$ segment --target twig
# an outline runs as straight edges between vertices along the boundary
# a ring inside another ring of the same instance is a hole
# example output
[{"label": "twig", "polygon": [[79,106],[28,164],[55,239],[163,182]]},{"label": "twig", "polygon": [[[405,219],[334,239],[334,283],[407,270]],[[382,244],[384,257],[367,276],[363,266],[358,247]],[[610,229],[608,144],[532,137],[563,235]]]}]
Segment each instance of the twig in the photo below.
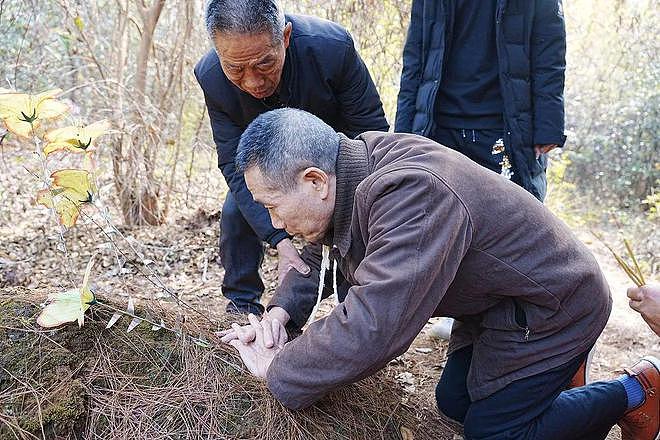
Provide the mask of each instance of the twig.
[{"label": "twig", "polygon": [[646,284],[643,274],[638,264],[637,259],[628,240],[624,239],[623,241],[626,247],[629,256],[633,262],[640,280],[642,282],[642,286]]},{"label": "twig", "polygon": [[[104,211],[96,205],[94,205],[104,218],[108,227],[118,234],[128,245],[129,247],[142,262],[142,266],[147,268],[150,273],[148,274],[144,272],[141,266],[135,266],[142,276],[154,286],[164,291],[176,301],[178,305],[183,306],[189,310],[199,315],[211,324],[216,324],[212,319],[185,301],[181,299],[173,292],[169,289],[158,275],[144,263],[144,257],[135,248],[125,236],[112,224]],[[128,257],[121,249],[116,242],[94,218],[79,208],[79,212],[93,223],[110,242],[119,253],[128,261]],[[153,280],[152,277],[156,279],[158,283]]]},{"label": "twig", "polygon": [[634,268],[629,265],[611,246],[607,244],[600,234],[593,231],[589,231],[610,251],[617,263],[630,279],[639,287],[640,287],[646,284],[645,280],[631,246],[628,240],[624,239],[624,244],[629,257],[633,260]]}]

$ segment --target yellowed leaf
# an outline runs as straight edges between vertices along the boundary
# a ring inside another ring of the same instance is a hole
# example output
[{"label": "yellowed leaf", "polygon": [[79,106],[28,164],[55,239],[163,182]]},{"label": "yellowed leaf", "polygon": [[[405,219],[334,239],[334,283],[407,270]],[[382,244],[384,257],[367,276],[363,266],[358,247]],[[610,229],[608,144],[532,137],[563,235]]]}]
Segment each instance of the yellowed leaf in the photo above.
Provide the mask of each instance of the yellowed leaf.
[{"label": "yellowed leaf", "polygon": [[76,153],[81,153],[87,151],[88,149],[96,139],[106,133],[110,128],[110,122],[103,120],[91,124],[87,126],[71,126],[52,130],[46,133],[45,139],[48,143],[44,148],[44,154],[47,156],[53,152],[58,151],[68,151]]},{"label": "yellowed leaf", "polygon": [[39,191],[37,194],[36,202],[47,207],[54,209],[59,217],[61,224],[67,227],[72,227],[76,223],[83,205],[92,202],[96,189],[88,171],[84,170],[69,169],[55,171],[51,176],[54,180],[53,184],[50,188]]},{"label": "yellowed leaf", "polygon": [[80,16],[76,16],[74,19],[74,23],[80,32],[82,33],[84,28],[84,23],[81,17]]},{"label": "yellowed leaf", "polygon": [[0,93],[0,117],[4,122],[8,130],[19,136],[29,138],[32,133],[32,129],[38,126],[43,119],[55,118],[63,114],[68,111],[68,106],[54,98],[61,92],[61,89],[54,89],[35,95],[25,94],[7,91],[7,89],[2,89],[7,93]]}]

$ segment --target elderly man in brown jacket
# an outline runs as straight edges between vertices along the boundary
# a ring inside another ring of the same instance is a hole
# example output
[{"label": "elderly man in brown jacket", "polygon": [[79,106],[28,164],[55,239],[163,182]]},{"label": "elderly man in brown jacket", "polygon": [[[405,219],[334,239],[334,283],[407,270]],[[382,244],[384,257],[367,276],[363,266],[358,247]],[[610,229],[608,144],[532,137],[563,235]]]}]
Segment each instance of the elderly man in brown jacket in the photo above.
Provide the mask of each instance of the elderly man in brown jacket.
[{"label": "elderly man in brown jacket", "polygon": [[[660,361],[648,356],[618,379],[565,390],[606,324],[611,308],[610,292],[596,261],[565,225],[523,189],[452,150],[417,135],[368,132],[350,141],[314,116],[301,110],[281,109],[260,115],[242,134],[236,161],[255,200],[268,208],[274,226],[324,246],[323,259],[309,246],[301,255],[313,269],[307,274],[290,271],[269,305],[269,313],[260,321],[250,315],[250,325],[226,332],[223,339],[236,348],[252,373],[265,379],[272,394],[286,406],[296,410],[313,404],[333,389],[369,376],[406,351],[431,316],[451,316],[461,324],[453,330],[449,357],[436,392],[438,407],[447,415],[464,424],[466,438],[582,439],[603,438],[617,421],[622,426],[625,439],[654,440],[658,435],[658,392],[660,385]],[[283,326],[303,328],[319,298],[333,290],[329,256],[350,285],[338,292],[340,302],[329,315],[310,324],[302,335],[288,343]]]}]

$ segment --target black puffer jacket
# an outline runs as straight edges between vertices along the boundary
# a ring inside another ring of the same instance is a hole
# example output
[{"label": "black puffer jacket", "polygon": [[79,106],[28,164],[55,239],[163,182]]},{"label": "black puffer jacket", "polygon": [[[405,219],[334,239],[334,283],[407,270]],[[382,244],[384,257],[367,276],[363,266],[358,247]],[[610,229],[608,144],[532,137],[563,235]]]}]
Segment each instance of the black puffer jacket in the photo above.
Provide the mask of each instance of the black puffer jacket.
[{"label": "black puffer jacket", "polygon": [[[565,66],[566,38],[561,0],[497,0],[496,31],[500,83],[504,104],[505,142],[515,169],[514,180],[541,200],[543,189],[536,187],[534,178],[545,171],[545,157],[537,159],[533,148],[535,144],[563,144],[565,140],[564,131],[564,108],[563,97]],[[404,61],[395,126],[395,131],[429,136],[434,130],[434,107],[443,69],[445,58],[447,24],[451,18],[448,14],[450,0],[413,0],[411,19],[403,55]]]}]

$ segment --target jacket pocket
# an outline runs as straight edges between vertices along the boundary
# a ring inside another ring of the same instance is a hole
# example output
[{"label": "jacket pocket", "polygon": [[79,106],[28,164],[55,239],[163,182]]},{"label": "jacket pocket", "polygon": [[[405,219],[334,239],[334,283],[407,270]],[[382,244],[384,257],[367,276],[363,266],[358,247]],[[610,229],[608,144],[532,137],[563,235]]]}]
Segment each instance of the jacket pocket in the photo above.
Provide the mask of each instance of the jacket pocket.
[{"label": "jacket pocket", "polygon": [[521,305],[513,298],[506,297],[497,304],[484,312],[482,316],[481,325],[484,329],[506,331],[523,331],[527,330],[527,321],[525,312]]},{"label": "jacket pocket", "polygon": [[514,317],[515,323],[522,329],[528,329],[527,317],[524,309],[519,302],[514,299],[515,312]]}]

